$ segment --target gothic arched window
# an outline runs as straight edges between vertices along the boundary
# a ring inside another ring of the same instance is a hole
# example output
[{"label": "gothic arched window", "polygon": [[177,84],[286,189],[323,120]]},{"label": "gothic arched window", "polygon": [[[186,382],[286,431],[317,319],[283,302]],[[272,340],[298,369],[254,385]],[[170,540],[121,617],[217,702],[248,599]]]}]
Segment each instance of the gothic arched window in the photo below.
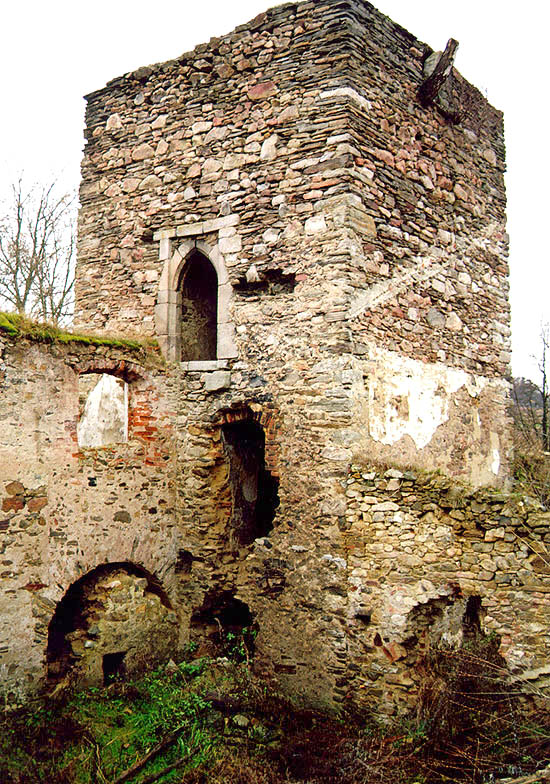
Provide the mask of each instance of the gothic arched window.
[{"label": "gothic arched window", "polygon": [[181,296],[181,361],[192,361],[213,360],[217,358],[217,331],[218,285],[216,270],[208,258],[198,251],[192,251],[182,271],[179,284],[179,292]]}]

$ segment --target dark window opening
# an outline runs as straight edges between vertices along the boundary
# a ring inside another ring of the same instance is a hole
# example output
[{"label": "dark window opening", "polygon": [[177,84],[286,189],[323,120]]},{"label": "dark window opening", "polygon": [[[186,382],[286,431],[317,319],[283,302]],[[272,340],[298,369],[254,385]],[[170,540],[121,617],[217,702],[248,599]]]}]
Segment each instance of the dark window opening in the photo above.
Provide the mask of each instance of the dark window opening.
[{"label": "dark window opening", "polygon": [[117,652],[115,653],[105,654],[102,661],[103,673],[103,682],[105,686],[116,681],[124,680],[126,673],[124,660],[127,652]]},{"label": "dark window opening", "polygon": [[278,489],[278,480],[265,468],[265,435],[262,427],[255,422],[249,420],[224,425],[221,430],[230,466],[229,479],[231,486],[233,500],[232,521],[232,529],[237,542],[242,545],[248,545],[258,538],[269,535],[272,529],[276,510],[279,504]]},{"label": "dark window opening", "polygon": [[482,618],[482,608],[481,597],[477,595],[473,595],[468,597],[463,618],[463,630],[465,639],[477,638],[482,632],[481,622]]},{"label": "dark window opening", "polygon": [[192,641],[198,643],[198,655],[225,656],[236,661],[244,661],[253,657],[255,649],[255,640],[257,633],[257,626],[254,621],[254,617],[247,604],[238,599],[229,591],[211,591],[206,594],[202,606],[193,612],[190,623],[190,636]]},{"label": "dark window opening", "polygon": [[203,255],[196,250],[191,256],[185,267],[180,284],[181,298],[181,361],[190,361],[213,360],[217,358],[217,327],[218,283],[216,271],[210,261]]},{"label": "dark window opening", "polygon": [[360,612],[356,613],[355,618],[359,621],[366,626],[370,625],[371,621],[371,613],[362,611],[363,612]]},{"label": "dark window opening", "polygon": [[265,294],[273,296],[284,294],[292,294],[297,284],[295,273],[285,273],[279,269],[267,269],[260,272],[253,280],[249,280],[243,275],[234,287],[235,291],[240,295],[245,296],[252,296],[260,294]]}]

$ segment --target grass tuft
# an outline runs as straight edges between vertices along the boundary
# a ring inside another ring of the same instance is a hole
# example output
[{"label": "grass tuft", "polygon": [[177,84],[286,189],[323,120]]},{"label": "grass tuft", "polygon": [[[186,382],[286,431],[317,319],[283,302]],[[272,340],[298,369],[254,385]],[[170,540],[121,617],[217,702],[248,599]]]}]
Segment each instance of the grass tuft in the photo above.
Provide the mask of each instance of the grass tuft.
[{"label": "grass tuft", "polygon": [[111,336],[100,336],[91,334],[77,333],[64,330],[52,324],[41,322],[35,322],[21,314],[0,312],[0,330],[12,336],[24,338],[38,342],[53,344],[65,344],[76,343],[95,346],[105,346],[142,351],[154,345],[153,341],[140,341]]}]

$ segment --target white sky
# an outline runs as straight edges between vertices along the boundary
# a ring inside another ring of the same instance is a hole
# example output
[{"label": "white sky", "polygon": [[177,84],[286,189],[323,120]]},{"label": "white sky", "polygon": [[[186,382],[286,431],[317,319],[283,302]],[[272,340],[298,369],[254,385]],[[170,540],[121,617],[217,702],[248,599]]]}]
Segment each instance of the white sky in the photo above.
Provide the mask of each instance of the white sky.
[{"label": "white sky", "polygon": [[[107,81],[143,65],[171,59],[216,35],[223,35],[275,3],[266,0],[203,0],[197,4],[184,0],[48,0],[0,0],[0,71],[2,78],[0,125],[0,195],[21,171],[28,181],[45,181],[57,176],[64,188],[77,187],[83,139],[84,94],[102,87]],[[376,7],[435,49],[442,49],[450,36],[460,41],[455,64],[464,76],[486,94],[492,104],[504,111],[507,149],[508,228],[511,238],[511,293],[513,320],[513,374],[531,376],[537,371],[530,357],[537,352],[541,322],[550,320],[549,291],[549,254],[542,230],[549,219],[547,191],[550,184],[548,81],[546,30],[550,21],[550,8],[545,0],[527,0],[522,3],[498,0],[375,0]]]}]

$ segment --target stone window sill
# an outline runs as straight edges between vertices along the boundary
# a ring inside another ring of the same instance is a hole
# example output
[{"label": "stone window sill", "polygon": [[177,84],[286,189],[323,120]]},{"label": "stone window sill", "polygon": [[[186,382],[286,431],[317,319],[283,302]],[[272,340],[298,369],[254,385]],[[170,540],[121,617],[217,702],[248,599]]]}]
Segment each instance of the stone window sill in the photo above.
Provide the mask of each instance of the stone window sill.
[{"label": "stone window sill", "polygon": [[219,359],[217,360],[189,361],[180,363],[182,370],[199,372],[220,370],[228,368],[228,361],[223,359]]}]

